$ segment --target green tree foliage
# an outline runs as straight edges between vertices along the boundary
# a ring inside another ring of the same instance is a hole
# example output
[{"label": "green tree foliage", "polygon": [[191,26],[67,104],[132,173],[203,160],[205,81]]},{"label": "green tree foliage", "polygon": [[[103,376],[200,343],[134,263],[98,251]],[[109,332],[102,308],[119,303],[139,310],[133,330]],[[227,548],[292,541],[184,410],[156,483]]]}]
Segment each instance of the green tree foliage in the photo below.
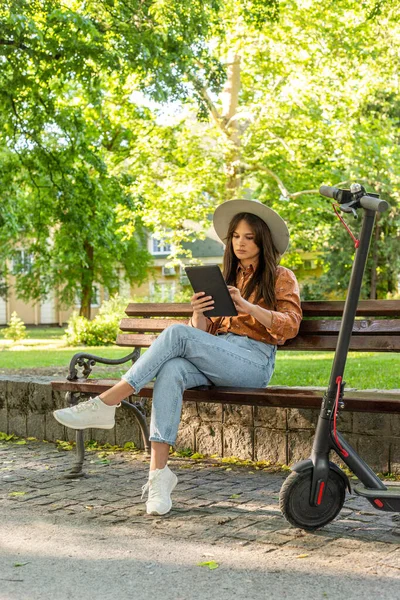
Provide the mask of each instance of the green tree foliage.
[{"label": "green tree foliage", "polygon": [[[298,249],[317,251],[332,248],[331,254],[325,254],[325,268],[331,271],[322,292],[337,292],[337,286],[328,282],[344,281],[341,268],[336,268],[336,218],[329,201],[320,197],[318,191],[321,184],[348,186],[352,181],[360,181],[369,190],[378,192],[390,202],[391,210],[380,218],[377,240],[378,253],[370,266],[372,271],[367,278],[366,296],[392,294],[400,267],[399,210],[400,181],[397,168],[400,161],[397,56],[399,30],[397,2],[341,0],[322,3],[315,0],[289,0],[279,3],[280,11],[266,10],[262,21],[249,19],[243,3],[231,0],[226,3],[215,34],[214,59],[226,65],[227,79],[221,94],[217,96],[199,82],[196,88],[207,108],[209,120],[193,129],[202,132],[204,139],[213,139],[212,150],[219,158],[220,166],[216,175],[212,200],[213,204],[248,193],[278,210],[289,221],[293,250],[284,257],[284,264],[295,267]],[[189,181],[196,177],[188,160],[181,174]],[[191,136],[185,132],[186,144]],[[346,259],[346,269],[352,262]]]},{"label": "green tree foliage", "polygon": [[[397,64],[399,2],[392,0],[331,0],[323,3],[312,0],[258,0],[154,1],[118,0],[78,2],[8,0],[0,8],[0,47],[2,66],[0,73],[0,236],[2,257],[9,255],[16,240],[30,240],[30,250],[34,255],[34,277],[19,275],[19,293],[36,298],[55,287],[67,304],[79,290],[83,299],[81,314],[88,314],[93,280],[104,284],[111,292],[118,288],[117,268],[125,268],[128,278],[142,280],[148,256],[142,241],[144,226],[178,244],[195,236],[190,220],[206,227],[214,207],[227,198],[250,194],[278,210],[290,222],[293,249],[284,259],[288,266],[296,265],[296,249],[323,251],[327,277],[319,280],[320,291],[343,293],[329,282],[344,281],[350,260],[338,263],[336,218],[329,203],[318,195],[319,185],[359,181],[388,200],[392,210],[379,219],[376,250],[368,269],[366,296],[391,294],[399,271],[399,99]],[[164,106],[139,102],[133,93],[139,91]]]},{"label": "green tree foliage", "polygon": [[[118,289],[119,269],[123,269],[128,280],[140,282],[146,277],[146,267],[150,258],[144,243],[141,194],[132,195],[130,185],[146,166],[137,153],[138,162],[128,175],[115,168],[128,158],[139,139],[147,136],[154,124],[148,111],[136,107],[130,97],[132,90],[141,88],[157,100],[185,97],[188,92],[183,75],[195,59],[207,62],[206,35],[218,9],[218,0],[182,2],[118,0],[86,2],[47,0],[9,0],[0,6],[0,126],[2,146],[0,173],[0,234],[2,259],[9,257],[16,242],[21,242],[34,259],[30,273],[19,272],[17,290],[22,298],[39,299],[55,288],[63,304],[71,304],[78,292],[82,298],[81,314],[89,317],[91,291],[95,280],[113,293]],[[203,80],[214,88],[218,83],[218,68],[202,73]],[[129,233],[125,222],[129,210]]]}]

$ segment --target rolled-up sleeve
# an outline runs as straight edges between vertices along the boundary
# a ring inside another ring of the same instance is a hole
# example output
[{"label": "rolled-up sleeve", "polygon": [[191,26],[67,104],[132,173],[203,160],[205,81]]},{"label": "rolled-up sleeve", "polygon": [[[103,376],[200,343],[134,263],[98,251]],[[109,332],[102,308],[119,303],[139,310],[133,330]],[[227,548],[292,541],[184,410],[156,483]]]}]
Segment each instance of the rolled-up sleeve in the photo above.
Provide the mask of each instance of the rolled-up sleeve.
[{"label": "rolled-up sleeve", "polygon": [[298,333],[302,317],[302,313],[299,288],[298,282],[293,272],[288,269],[281,269],[277,277],[275,289],[276,299],[276,310],[271,311],[272,319],[272,323],[270,327],[266,329],[270,336],[275,339],[278,345],[282,345],[288,339],[294,338]]},{"label": "rolled-up sleeve", "polygon": [[208,318],[207,327],[206,331],[214,336],[220,326],[222,319],[221,317],[210,317],[212,318]]},{"label": "rolled-up sleeve", "polygon": [[[212,318],[206,317],[207,319],[206,329],[205,331],[213,335],[214,335],[218,328],[219,323],[221,319],[219,318]],[[192,316],[187,324],[187,325],[191,327],[194,327],[192,320]]]}]

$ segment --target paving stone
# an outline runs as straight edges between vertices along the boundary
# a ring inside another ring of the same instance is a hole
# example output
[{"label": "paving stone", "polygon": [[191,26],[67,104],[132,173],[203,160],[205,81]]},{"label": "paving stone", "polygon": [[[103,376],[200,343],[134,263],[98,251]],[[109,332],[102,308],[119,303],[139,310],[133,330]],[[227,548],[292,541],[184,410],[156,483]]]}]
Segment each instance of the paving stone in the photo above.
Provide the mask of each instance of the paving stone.
[{"label": "paving stone", "polygon": [[293,538],[288,541],[287,546],[290,546],[298,548],[302,548],[308,550],[312,550],[323,547],[326,548],[327,544],[332,542],[332,538],[319,537],[313,534],[310,534],[299,537]]},{"label": "paving stone", "polygon": [[395,552],[389,554],[383,558],[381,559],[380,564],[391,567],[396,569],[400,569],[400,548],[396,548]]},{"label": "paving stone", "polygon": [[[400,515],[378,512],[362,498],[349,496],[339,518],[320,531],[310,534],[290,527],[281,515],[278,504],[279,490],[285,475],[262,472],[250,473],[248,468],[236,468],[231,471],[177,458],[171,459],[171,468],[179,474],[179,484],[174,494],[174,508],[166,517],[156,518],[145,515],[145,502],[141,498],[141,488],[147,477],[148,459],[145,455],[120,453],[110,456],[110,465],[90,464],[90,476],[73,480],[59,478],[66,462],[71,463],[72,454],[58,452],[53,445],[40,443],[18,446],[10,443],[0,446],[0,460],[4,470],[0,476],[1,493],[0,506],[6,504],[15,512],[28,510],[36,516],[47,515],[61,523],[67,517],[71,523],[84,523],[94,519],[105,526],[132,525],[133,534],[140,532],[150,536],[152,532],[171,538],[202,540],[217,544],[244,545],[259,544],[266,553],[278,551],[294,557],[303,551],[317,553],[322,559],[339,561],[349,556],[361,556],[367,551],[382,562],[380,569],[397,569],[400,544]],[[11,497],[11,491],[25,491],[26,495]]]},{"label": "paving stone", "polygon": [[31,503],[32,505],[37,506],[41,506],[50,505],[53,503],[53,499],[48,497],[41,497],[34,499]]}]

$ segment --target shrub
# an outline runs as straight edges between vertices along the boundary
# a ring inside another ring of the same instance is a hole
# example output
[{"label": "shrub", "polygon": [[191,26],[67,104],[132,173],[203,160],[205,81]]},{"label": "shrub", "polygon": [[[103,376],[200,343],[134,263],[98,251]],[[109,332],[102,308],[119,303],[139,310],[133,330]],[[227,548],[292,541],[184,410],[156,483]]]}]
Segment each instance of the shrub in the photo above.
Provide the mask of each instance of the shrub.
[{"label": "shrub", "polygon": [[148,294],[139,296],[133,296],[131,301],[135,303],[162,303],[166,302],[183,303],[189,303],[191,298],[194,293],[190,286],[178,286],[178,288],[175,292],[171,300],[167,300],[161,288],[162,287],[155,282],[154,289],[152,295]]},{"label": "shrub", "polygon": [[129,301],[127,299],[116,296],[108,301],[104,302],[98,313],[94,319],[90,321],[86,317],[80,316],[74,311],[68,322],[68,326],[66,330],[65,339],[68,345],[73,346],[81,345],[92,346],[98,346],[114,344],[119,330],[119,323],[124,314],[124,310]]},{"label": "shrub", "polygon": [[4,337],[7,339],[11,339],[14,341],[23,340],[26,336],[26,327],[22,319],[18,317],[17,313],[14,311],[11,316],[11,318],[7,325],[9,326],[4,330]]}]

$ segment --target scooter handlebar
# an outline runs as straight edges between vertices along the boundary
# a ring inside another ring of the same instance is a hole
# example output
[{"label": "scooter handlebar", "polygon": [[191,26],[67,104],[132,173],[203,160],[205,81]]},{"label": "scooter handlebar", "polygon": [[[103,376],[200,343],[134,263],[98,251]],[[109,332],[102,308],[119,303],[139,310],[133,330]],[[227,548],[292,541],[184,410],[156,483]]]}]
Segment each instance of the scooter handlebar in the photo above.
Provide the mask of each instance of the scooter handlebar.
[{"label": "scooter handlebar", "polygon": [[389,207],[389,203],[384,200],[370,196],[366,195],[361,198],[360,201],[361,206],[365,209],[369,209],[378,212],[385,212]]},{"label": "scooter handlebar", "polygon": [[336,199],[337,194],[339,191],[339,189],[334,187],[323,185],[319,188],[319,193],[323,196],[327,197],[328,198]]},{"label": "scooter handlebar", "polygon": [[[365,195],[359,200],[360,204],[364,209],[369,209],[378,212],[384,212],[389,208],[389,204],[384,200],[371,196]],[[336,200],[342,199],[342,194],[343,190],[341,190],[335,187],[324,185],[320,187],[319,192],[322,196]]]}]

